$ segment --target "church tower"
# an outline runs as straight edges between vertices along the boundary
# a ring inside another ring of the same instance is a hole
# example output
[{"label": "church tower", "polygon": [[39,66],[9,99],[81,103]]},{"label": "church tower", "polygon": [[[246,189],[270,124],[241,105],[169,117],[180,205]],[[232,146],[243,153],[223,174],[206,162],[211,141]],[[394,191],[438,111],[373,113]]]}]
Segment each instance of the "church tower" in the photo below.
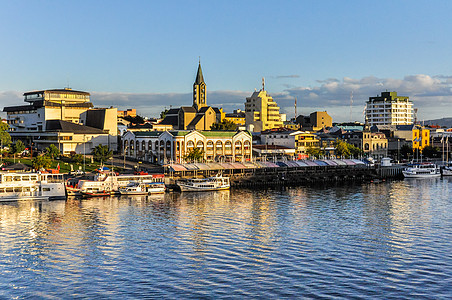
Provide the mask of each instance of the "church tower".
[{"label": "church tower", "polygon": [[196,79],[193,85],[193,107],[198,111],[203,107],[207,106],[206,101],[206,84],[205,84],[203,76],[201,67],[200,62],[199,62],[197,74]]}]

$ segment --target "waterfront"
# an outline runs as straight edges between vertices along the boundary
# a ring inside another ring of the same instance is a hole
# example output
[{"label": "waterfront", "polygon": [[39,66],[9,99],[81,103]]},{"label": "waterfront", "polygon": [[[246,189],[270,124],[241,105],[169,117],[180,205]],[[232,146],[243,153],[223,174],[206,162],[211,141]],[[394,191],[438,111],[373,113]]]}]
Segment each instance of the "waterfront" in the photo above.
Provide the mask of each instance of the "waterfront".
[{"label": "waterfront", "polygon": [[245,298],[249,297],[272,298],[333,298],[448,298],[452,293],[452,203],[452,178],[395,181],[383,183],[263,190],[234,189],[230,191],[184,194],[172,193],[164,195],[42,202],[0,203],[0,244],[2,255],[0,263],[0,297],[89,298],[155,297],[160,298]]}]

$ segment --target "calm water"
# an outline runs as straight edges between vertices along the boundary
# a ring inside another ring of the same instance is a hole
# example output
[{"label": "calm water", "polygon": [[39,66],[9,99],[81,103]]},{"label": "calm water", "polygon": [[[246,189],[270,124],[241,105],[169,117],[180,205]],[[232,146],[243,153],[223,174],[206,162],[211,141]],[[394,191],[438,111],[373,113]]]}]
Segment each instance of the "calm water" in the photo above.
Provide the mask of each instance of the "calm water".
[{"label": "calm water", "polygon": [[0,203],[0,298],[141,298],[145,297],[166,298],[360,298],[403,299],[426,298],[452,298],[452,179],[441,179],[407,180],[387,183],[308,188],[304,187],[281,190],[236,190],[198,194],[170,194],[146,197],[34,202]]}]

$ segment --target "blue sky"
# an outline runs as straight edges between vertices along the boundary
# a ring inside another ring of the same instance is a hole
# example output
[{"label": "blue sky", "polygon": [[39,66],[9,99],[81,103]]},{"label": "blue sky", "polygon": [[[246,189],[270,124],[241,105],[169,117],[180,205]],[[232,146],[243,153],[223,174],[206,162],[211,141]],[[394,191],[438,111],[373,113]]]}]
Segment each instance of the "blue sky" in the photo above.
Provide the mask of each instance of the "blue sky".
[{"label": "blue sky", "polygon": [[[166,1],[0,1],[0,106],[23,104],[22,93],[32,90],[69,87],[90,92],[95,106],[115,106],[122,108],[136,107],[143,116],[156,116],[165,107],[191,104],[191,92],[200,56],[208,93],[207,100],[210,105],[221,106],[228,112],[244,106],[245,98],[261,86],[261,78],[266,77],[266,88],[289,117],[294,117],[293,101],[298,98],[298,113],[307,114],[316,110],[326,110],[337,121],[362,120],[365,101],[385,90],[393,90],[410,97],[419,111],[419,119],[431,119],[452,116],[452,66],[449,62],[452,51],[452,23],[449,16],[452,9],[452,2],[447,1]],[[353,105],[350,110],[350,94],[353,90]]]}]

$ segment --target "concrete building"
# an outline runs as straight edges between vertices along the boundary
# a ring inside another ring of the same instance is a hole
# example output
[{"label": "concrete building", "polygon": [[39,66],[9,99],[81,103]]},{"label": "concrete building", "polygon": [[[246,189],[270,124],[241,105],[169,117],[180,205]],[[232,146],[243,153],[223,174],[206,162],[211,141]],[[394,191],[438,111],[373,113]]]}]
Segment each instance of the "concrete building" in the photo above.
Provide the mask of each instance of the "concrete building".
[{"label": "concrete building", "polygon": [[43,90],[24,93],[24,101],[28,103],[27,105],[5,107],[3,111],[7,113],[7,121],[9,125],[10,134],[13,142],[20,140],[26,145],[42,150],[52,144],[58,147],[63,154],[68,154],[73,151],[83,154],[82,150],[89,154],[94,147],[100,144],[107,145],[113,150],[117,150],[117,108],[99,109],[94,109],[90,99],[90,93],[66,89]]},{"label": "concrete building", "polygon": [[280,113],[280,109],[277,104],[269,94],[264,89],[264,83],[262,89],[259,91],[255,91],[251,96],[246,98],[245,109],[245,118],[246,128],[250,131],[259,132],[275,128],[283,127],[283,123],[281,119]]},{"label": "concrete building", "polygon": [[274,130],[269,130],[261,133],[261,144],[264,145],[271,146],[275,145],[287,148],[294,149],[293,153],[297,159],[302,159],[308,157],[307,153],[307,149],[312,148],[320,148],[320,142],[316,135],[310,132],[300,131]]},{"label": "concrete building", "polygon": [[125,117],[129,116],[130,117],[135,117],[137,116],[136,109],[128,109],[123,111],[119,110],[118,109],[117,116],[122,118]]},{"label": "concrete building", "polygon": [[320,130],[324,128],[332,127],[332,117],[325,111],[318,111],[312,113],[308,116],[299,115],[296,119],[296,123],[300,124],[302,129],[305,130],[312,131],[316,131]]},{"label": "concrete building", "polygon": [[182,131],[170,131],[160,132],[156,131],[144,132],[126,132],[123,138],[123,143],[125,156],[139,160],[160,164],[165,164],[171,162],[183,163],[187,154],[195,147],[200,148],[204,154],[204,161],[208,162],[221,161],[227,162],[248,161],[252,159],[252,138],[249,132],[245,131],[241,131],[237,132],[233,131]]},{"label": "concrete building", "polygon": [[413,124],[413,105],[407,96],[398,96],[396,92],[382,92],[381,96],[373,97],[369,97],[366,106],[365,117],[371,126],[376,125],[408,125]]},{"label": "concrete building", "polygon": [[245,112],[239,109],[235,110],[234,109],[233,113],[226,113],[225,115],[225,119],[238,125],[239,126],[245,126]]},{"label": "concrete building", "polygon": [[388,140],[383,132],[371,132],[369,124],[366,124],[363,131],[357,131],[347,132],[343,134],[342,139],[346,141],[346,142],[355,146],[362,150],[365,154],[383,156],[387,156],[388,152]]}]

